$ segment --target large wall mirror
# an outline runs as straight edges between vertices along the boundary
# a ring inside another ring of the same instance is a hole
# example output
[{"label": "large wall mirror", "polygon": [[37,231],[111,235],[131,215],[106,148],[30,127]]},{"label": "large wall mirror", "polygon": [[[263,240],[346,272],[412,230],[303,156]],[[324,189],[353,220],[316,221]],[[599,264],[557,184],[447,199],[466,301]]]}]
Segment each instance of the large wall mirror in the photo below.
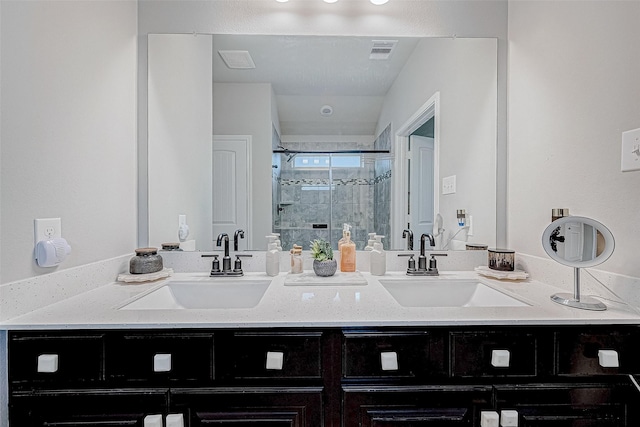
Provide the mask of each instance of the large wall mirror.
[{"label": "large wall mirror", "polygon": [[[265,235],[275,231],[306,247],[312,237],[340,238],[343,221],[354,226],[356,239],[364,246],[367,233],[384,234],[387,249],[404,249],[403,230],[408,227],[419,233],[440,229],[439,249],[464,249],[466,241],[494,246],[496,241],[497,40],[487,39],[396,37],[150,34],[148,40],[148,166],[149,246],[178,241],[178,215],[185,215],[195,250],[214,250],[217,233],[242,229],[246,232],[239,249],[266,249]],[[456,212],[463,208],[468,216],[464,227],[459,226]]]}]

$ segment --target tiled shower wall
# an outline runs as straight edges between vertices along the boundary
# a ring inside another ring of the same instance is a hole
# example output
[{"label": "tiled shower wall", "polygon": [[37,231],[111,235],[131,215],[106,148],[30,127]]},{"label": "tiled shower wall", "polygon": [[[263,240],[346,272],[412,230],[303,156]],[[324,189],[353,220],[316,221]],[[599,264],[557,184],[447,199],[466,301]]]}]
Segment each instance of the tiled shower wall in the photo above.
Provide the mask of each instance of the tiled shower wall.
[{"label": "tiled shower wall", "polygon": [[[280,161],[280,207],[284,209],[277,215],[275,229],[281,233],[281,239],[284,251],[290,249],[294,243],[301,245],[308,250],[310,241],[317,238],[330,239],[335,250],[342,235],[343,222],[351,225],[352,237],[358,250],[363,250],[367,243],[367,233],[374,231],[374,197],[375,165],[373,159],[366,160],[363,168],[333,168],[331,184],[328,169],[316,170],[293,169],[293,159],[287,163],[288,156],[282,154]],[[307,151],[330,150],[373,150],[372,144],[298,143],[289,143],[284,146],[291,150]],[[318,226],[327,228],[313,228]]]}]

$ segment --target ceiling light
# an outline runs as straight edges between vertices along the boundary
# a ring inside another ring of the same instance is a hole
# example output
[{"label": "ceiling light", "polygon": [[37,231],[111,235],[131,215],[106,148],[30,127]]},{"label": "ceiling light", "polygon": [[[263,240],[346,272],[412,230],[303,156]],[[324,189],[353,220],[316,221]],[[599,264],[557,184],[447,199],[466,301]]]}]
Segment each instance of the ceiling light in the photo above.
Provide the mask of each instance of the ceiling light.
[{"label": "ceiling light", "polygon": [[388,0],[370,0],[371,3],[375,5],[382,5],[388,2]]},{"label": "ceiling light", "polygon": [[339,0],[322,0],[326,3],[335,3]]},{"label": "ceiling light", "polygon": [[275,0],[278,2],[283,3],[288,2],[288,0]]}]

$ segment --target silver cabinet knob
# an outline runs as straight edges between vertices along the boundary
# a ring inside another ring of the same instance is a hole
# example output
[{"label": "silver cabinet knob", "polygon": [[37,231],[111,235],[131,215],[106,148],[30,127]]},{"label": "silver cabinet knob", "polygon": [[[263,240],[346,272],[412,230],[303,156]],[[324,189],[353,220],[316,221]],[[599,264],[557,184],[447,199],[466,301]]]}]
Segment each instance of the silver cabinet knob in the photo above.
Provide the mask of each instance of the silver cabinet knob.
[{"label": "silver cabinet knob", "polygon": [[502,410],[500,413],[500,427],[518,427],[518,412],[515,410]]},{"label": "silver cabinet knob", "polygon": [[610,368],[619,368],[619,361],[618,352],[614,350],[598,350],[598,357],[599,363],[601,367]]},{"label": "silver cabinet knob", "polygon": [[381,367],[383,371],[389,371],[398,370],[398,358],[396,352],[381,352],[380,355],[381,363]]},{"label": "silver cabinet knob", "polygon": [[166,427],[184,427],[184,421],[183,414],[179,413],[181,414],[168,414],[165,419],[166,423]]},{"label": "silver cabinet knob", "polygon": [[153,367],[154,372],[171,372],[171,354],[158,353],[154,355]]},{"label": "silver cabinet knob", "polygon": [[509,367],[510,361],[510,354],[509,350],[492,350],[491,365],[495,367]]},{"label": "silver cabinet knob", "polygon": [[42,354],[38,356],[37,365],[37,372],[44,373],[54,373],[58,371],[58,366],[59,356],[56,354]]},{"label": "silver cabinet knob", "polygon": [[144,417],[143,423],[143,427],[163,427],[162,416],[163,415],[156,414],[154,415],[148,415]]},{"label": "silver cabinet knob", "polygon": [[480,423],[480,427],[499,427],[499,414],[494,411],[481,411]]},{"label": "silver cabinet knob", "polygon": [[283,352],[273,352],[269,351],[266,355],[266,370],[283,370],[283,362],[284,356]]}]

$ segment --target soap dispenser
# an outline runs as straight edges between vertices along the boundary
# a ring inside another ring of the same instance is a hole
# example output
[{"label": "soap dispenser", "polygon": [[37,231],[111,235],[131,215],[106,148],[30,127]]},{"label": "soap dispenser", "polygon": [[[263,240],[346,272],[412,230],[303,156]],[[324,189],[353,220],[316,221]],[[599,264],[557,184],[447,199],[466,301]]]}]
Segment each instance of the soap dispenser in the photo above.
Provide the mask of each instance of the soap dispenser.
[{"label": "soap dispenser", "polygon": [[346,242],[346,233],[349,232],[350,229],[350,225],[346,223],[344,223],[343,226],[343,236],[338,242],[338,251],[342,251],[341,250],[342,245]]},{"label": "soap dispenser", "polygon": [[376,233],[368,233],[368,240],[367,245],[364,249],[365,251],[369,251],[373,250],[373,246],[376,240]]},{"label": "soap dispenser", "polygon": [[266,254],[266,274],[273,277],[279,274],[279,262],[280,254],[277,248],[277,244],[274,242],[268,244],[268,250]]},{"label": "soap dispenser", "polygon": [[383,276],[386,272],[386,253],[383,248],[381,240],[383,236],[375,236],[376,240],[373,244],[373,248],[370,255],[370,274],[377,276]]},{"label": "soap dispenser", "polygon": [[340,271],[345,272],[355,272],[356,268],[356,254],[355,243],[351,239],[351,233],[348,229],[345,233],[345,240],[341,247],[340,256]]}]

